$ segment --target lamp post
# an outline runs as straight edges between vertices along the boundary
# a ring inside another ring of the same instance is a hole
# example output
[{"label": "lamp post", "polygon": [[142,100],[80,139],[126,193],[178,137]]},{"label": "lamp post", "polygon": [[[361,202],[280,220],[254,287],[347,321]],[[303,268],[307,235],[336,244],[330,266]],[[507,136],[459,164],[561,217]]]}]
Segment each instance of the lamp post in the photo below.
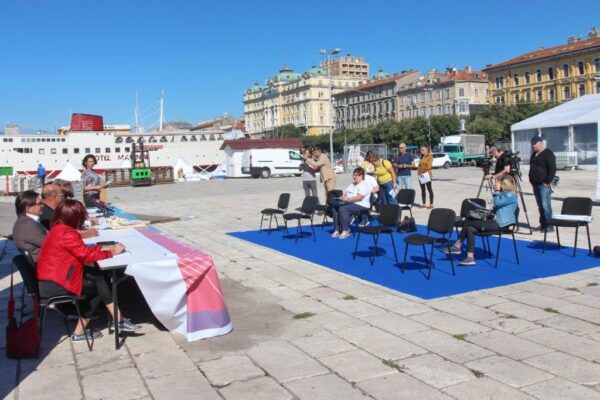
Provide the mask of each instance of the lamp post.
[{"label": "lamp post", "polygon": [[336,48],[330,50],[322,49],[319,50],[319,54],[327,56],[327,70],[329,85],[330,92],[329,99],[330,131],[329,133],[330,149],[331,164],[334,165],[333,140],[334,125],[333,110],[333,83],[331,77],[331,56],[339,53],[342,49]]}]

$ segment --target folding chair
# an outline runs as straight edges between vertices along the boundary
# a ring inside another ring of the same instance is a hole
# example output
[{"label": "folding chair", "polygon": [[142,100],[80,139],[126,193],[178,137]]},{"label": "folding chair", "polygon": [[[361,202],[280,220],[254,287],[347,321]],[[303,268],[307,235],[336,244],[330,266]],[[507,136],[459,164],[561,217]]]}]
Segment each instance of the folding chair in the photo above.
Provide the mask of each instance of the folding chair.
[{"label": "folding chair", "polygon": [[[426,235],[420,234],[416,234],[410,235],[404,238],[405,246],[404,260],[402,270],[403,274],[405,271],[407,255],[409,245],[415,245],[422,246],[424,258],[429,271],[427,280],[431,278],[431,272],[433,264],[433,252],[435,243],[443,243],[447,245],[450,258],[453,275],[455,275],[455,271],[453,261],[453,256],[450,252],[450,245],[449,238],[453,231],[456,215],[454,211],[450,209],[436,208],[431,211],[428,221]],[[434,237],[429,235],[431,231],[443,235],[440,237]],[[426,252],[426,245],[431,245],[429,260]]]},{"label": "folding chair", "polygon": [[[397,202],[400,207],[401,211],[408,210],[412,219],[413,218],[412,209],[415,199],[416,193],[414,189],[401,189],[397,196]],[[399,217],[401,219],[401,212]]]},{"label": "folding chair", "polygon": [[[576,197],[569,197],[564,199],[561,211],[561,215],[577,217],[589,217],[591,216],[592,208],[592,201],[590,198]],[[555,227],[557,239],[557,243],[560,249],[561,247],[558,227],[575,227],[575,239],[573,251],[573,258],[576,254],[579,227],[586,226],[589,254],[592,252],[588,220],[584,218],[580,220],[573,220],[557,219],[553,218],[551,224]],[[543,253],[545,250],[547,236],[547,231],[544,231]]]},{"label": "folding chair", "polygon": [[467,218],[470,211],[475,209],[476,207],[471,204],[471,202],[476,204],[482,207],[486,207],[486,203],[485,199],[475,198],[468,199],[463,199],[461,206],[460,215],[455,218],[454,226],[456,230],[457,239],[459,235],[459,228],[464,227]]},{"label": "folding chair", "polygon": [[374,226],[370,226],[358,227],[357,231],[358,233],[355,246],[355,249],[353,253],[353,259],[355,259],[361,234],[365,234],[372,235],[374,244],[374,256],[372,260],[369,256],[370,265],[374,265],[375,259],[378,255],[378,247],[377,249],[379,235],[384,234],[389,234],[393,247],[396,263],[398,263],[397,253],[393,234],[396,228],[401,211],[399,206],[394,204],[386,204],[381,207],[379,219],[380,225]]},{"label": "folding chair", "polygon": [[305,219],[309,220],[313,235],[313,240],[316,241],[316,237],[313,222],[314,215],[316,208],[318,204],[318,197],[309,196],[304,199],[299,213],[287,213],[283,214],[284,221],[285,225],[285,233],[282,238],[285,239],[285,236],[288,232],[288,221],[296,220],[298,224],[296,233],[295,242],[297,243],[298,238],[303,233],[302,230],[301,221]]},{"label": "folding chair", "polygon": [[280,227],[277,219],[277,215],[282,215],[286,212],[289,205],[290,197],[290,193],[282,193],[279,197],[277,208],[269,208],[261,210],[261,221],[260,223],[259,234],[262,230],[263,221],[265,216],[269,216],[269,226],[268,231],[270,236],[271,230],[271,226],[273,217],[275,217],[278,231]]},{"label": "folding chair", "polygon": [[[495,257],[496,258],[494,267],[497,268],[498,266],[500,247],[503,235],[507,235],[510,234],[512,238],[513,246],[517,264],[520,264],[516,241],[515,233],[518,228],[518,223],[516,222],[515,223],[498,229],[488,230],[477,232],[476,231],[475,236],[481,237],[483,242],[484,250],[488,252],[490,255],[495,256],[491,251],[491,247],[489,241],[489,236],[498,236],[498,240]],[[518,220],[519,213],[520,211],[518,206],[515,211],[515,221],[519,221]]]}]

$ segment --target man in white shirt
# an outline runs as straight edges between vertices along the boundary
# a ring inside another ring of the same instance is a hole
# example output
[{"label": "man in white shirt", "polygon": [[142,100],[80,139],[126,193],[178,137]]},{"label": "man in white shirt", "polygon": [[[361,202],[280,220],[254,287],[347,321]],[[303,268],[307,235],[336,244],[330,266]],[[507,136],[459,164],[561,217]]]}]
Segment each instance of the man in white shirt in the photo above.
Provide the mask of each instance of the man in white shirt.
[{"label": "man in white shirt", "polygon": [[351,216],[365,211],[370,208],[370,196],[373,188],[365,180],[365,171],[361,168],[356,168],[353,172],[353,183],[349,185],[346,190],[346,194],[339,199],[346,203],[338,207],[332,207],[333,221],[334,231],[331,237],[337,237],[341,239],[345,239],[350,236],[350,231],[349,226]]}]

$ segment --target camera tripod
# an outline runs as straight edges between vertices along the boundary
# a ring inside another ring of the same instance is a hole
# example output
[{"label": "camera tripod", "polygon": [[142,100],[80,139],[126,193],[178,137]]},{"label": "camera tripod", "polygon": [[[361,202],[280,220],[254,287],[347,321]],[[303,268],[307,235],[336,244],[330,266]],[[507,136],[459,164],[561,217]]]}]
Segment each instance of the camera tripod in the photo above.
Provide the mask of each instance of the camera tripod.
[{"label": "camera tripod", "polygon": [[[529,234],[532,235],[533,233],[529,219],[528,213],[523,194],[521,185],[522,177],[519,170],[513,170],[514,172],[510,174],[514,179],[516,185],[516,189],[518,196],[520,199],[523,212],[524,212],[529,230]],[[487,192],[488,189],[492,194],[494,192],[494,188],[492,188],[490,180],[485,177],[490,174],[486,174],[487,171],[484,171],[484,174],[481,181],[477,195],[477,198],[480,198],[481,192],[485,184]],[[517,219],[516,232],[520,230]]]}]

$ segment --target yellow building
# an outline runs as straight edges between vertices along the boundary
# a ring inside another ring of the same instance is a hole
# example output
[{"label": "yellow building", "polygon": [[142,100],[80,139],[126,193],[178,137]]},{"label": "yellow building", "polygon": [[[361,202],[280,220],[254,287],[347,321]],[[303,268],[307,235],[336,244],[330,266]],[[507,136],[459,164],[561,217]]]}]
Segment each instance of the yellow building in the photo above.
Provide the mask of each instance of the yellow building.
[{"label": "yellow building", "polygon": [[567,44],[548,48],[542,48],[494,65],[489,65],[483,70],[489,74],[490,103],[495,104],[507,104],[564,101],[588,94],[600,93],[600,30],[594,28],[589,33],[587,39],[578,39],[573,36],[569,38]]},{"label": "yellow building", "polygon": [[248,89],[244,95],[244,108],[246,131],[252,135],[263,135],[277,133],[277,129],[284,125],[291,124],[303,130],[306,135],[317,135],[329,133],[332,123],[330,106],[331,88],[333,88],[333,94],[357,85],[362,81],[359,79],[340,76],[329,79],[326,71],[313,66],[301,75],[286,66],[278,74],[269,79],[264,86],[257,83]]}]

